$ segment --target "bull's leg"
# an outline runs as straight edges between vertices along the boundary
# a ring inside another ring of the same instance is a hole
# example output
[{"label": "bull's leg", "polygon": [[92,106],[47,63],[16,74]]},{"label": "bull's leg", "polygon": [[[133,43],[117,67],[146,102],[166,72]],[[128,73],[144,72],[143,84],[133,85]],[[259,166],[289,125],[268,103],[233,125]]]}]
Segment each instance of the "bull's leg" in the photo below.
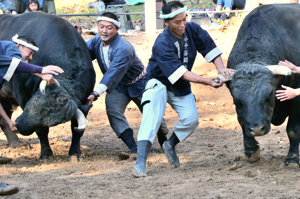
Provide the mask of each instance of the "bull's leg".
[{"label": "bull's leg", "polygon": [[[12,132],[9,127],[7,123],[5,122],[3,118],[1,118],[0,121],[0,125],[7,139],[9,146],[10,147],[15,148],[17,147],[26,145],[25,143],[21,142],[16,134],[17,133]],[[1,100],[1,103],[9,118],[11,118],[13,112],[12,109],[12,105],[9,103],[5,101]]]},{"label": "bull's leg", "polygon": [[299,150],[300,132],[300,126],[299,121],[300,117],[295,117],[295,115],[291,115],[289,118],[288,124],[287,127],[287,132],[289,139],[290,143],[290,147],[287,155],[284,161],[286,164],[297,163],[295,164],[299,165]]},{"label": "bull's leg", "polygon": [[79,158],[81,154],[80,145],[80,140],[84,132],[85,131],[79,132],[74,129],[74,128],[78,126],[78,125],[76,120],[72,120],[71,122],[72,136],[72,141],[71,146],[69,151],[69,155],[70,157],[73,156],[77,156],[75,157]]},{"label": "bull's leg", "polygon": [[243,129],[244,143],[244,153],[246,157],[248,162],[255,162],[259,161],[260,157],[260,151],[259,144],[253,136],[248,136]]},{"label": "bull's leg", "polygon": [[45,127],[41,129],[36,131],[36,135],[37,134],[40,141],[41,147],[41,152],[40,159],[49,159],[52,155],[53,157],[53,153],[49,144],[48,133],[49,135],[49,127]]},{"label": "bull's leg", "polygon": [[9,146],[10,147],[15,148],[19,146],[23,142],[21,142],[16,134],[17,133],[12,132],[9,127],[3,119],[1,117],[0,122],[1,129],[3,130],[3,131],[7,139]]}]

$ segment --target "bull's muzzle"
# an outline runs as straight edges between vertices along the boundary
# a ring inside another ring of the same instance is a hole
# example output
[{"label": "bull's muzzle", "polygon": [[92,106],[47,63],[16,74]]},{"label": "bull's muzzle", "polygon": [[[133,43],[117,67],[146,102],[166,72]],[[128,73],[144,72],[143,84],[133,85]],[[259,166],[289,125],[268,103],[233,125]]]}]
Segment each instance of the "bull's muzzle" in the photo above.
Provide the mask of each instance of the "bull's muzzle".
[{"label": "bull's muzzle", "polygon": [[255,137],[256,136],[261,136],[265,134],[263,130],[264,126],[262,126],[258,128],[249,128],[251,129],[250,134]]}]

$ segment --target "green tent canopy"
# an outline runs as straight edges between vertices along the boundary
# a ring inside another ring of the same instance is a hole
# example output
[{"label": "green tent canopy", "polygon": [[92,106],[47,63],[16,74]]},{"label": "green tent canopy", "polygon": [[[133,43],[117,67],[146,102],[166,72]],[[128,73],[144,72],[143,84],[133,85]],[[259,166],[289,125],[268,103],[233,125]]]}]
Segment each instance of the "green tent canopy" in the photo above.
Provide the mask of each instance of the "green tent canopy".
[{"label": "green tent canopy", "polygon": [[136,5],[140,3],[144,3],[146,1],[144,0],[132,0],[129,2],[125,4],[130,5]]}]

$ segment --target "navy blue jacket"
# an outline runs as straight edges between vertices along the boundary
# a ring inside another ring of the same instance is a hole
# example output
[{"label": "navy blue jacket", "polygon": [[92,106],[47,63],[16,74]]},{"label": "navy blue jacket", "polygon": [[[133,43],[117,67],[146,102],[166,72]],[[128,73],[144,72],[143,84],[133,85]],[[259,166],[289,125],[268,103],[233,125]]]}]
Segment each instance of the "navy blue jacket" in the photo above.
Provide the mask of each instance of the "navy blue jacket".
[{"label": "navy blue jacket", "polygon": [[97,35],[88,41],[87,45],[91,55],[92,60],[97,59],[100,68],[103,74],[103,77],[100,83],[107,86],[107,92],[111,92],[115,89],[131,97],[136,97],[141,96],[143,90],[145,86],[144,77],[132,84],[130,83],[133,81],[143,72],[144,68],[143,64],[136,54],[134,47],[127,41],[122,38],[118,33],[115,37],[109,47],[108,54],[108,58],[110,62],[109,66],[106,66],[103,55],[102,50],[103,43],[99,35]]}]

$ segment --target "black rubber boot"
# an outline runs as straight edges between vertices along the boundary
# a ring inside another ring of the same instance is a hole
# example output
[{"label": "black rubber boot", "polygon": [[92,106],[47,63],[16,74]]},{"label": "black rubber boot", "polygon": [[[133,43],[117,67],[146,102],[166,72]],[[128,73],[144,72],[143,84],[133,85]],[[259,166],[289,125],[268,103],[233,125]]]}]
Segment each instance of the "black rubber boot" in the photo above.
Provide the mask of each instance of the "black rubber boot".
[{"label": "black rubber boot", "polygon": [[11,186],[0,183],[0,196],[11,195],[17,193],[19,190],[17,186]]},{"label": "black rubber boot", "polygon": [[162,149],[163,149],[163,143],[167,140],[167,136],[166,135],[168,134],[169,130],[167,125],[165,119],[163,119],[158,131],[157,134],[158,141]]},{"label": "black rubber boot", "polygon": [[127,146],[130,150],[129,153],[137,153],[137,145],[133,137],[133,131],[130,127],[129,129],[126,129],[120,136],[120,137],[122,140]]},{"label": "black rubber boot", "polygon": [[149,149],[150,151],[151,145],[152,145],[150,141],[146,140],[143,140],[138,142],[137,157],[136,163],[132,170],[134,176],[137,177],[143,177],[147,176],[146,171],[146,160],[148,155]]},{"label": "black rubber boot", "polygon": [[175,167],[179,167],[180,163],[179,164],[179,159],[176,153],[175,146],[180,142],[175,133],[173,131],[173,133],[169,139],[163,144],[163,149],[168,159],[168,161],[171,165]]}]

